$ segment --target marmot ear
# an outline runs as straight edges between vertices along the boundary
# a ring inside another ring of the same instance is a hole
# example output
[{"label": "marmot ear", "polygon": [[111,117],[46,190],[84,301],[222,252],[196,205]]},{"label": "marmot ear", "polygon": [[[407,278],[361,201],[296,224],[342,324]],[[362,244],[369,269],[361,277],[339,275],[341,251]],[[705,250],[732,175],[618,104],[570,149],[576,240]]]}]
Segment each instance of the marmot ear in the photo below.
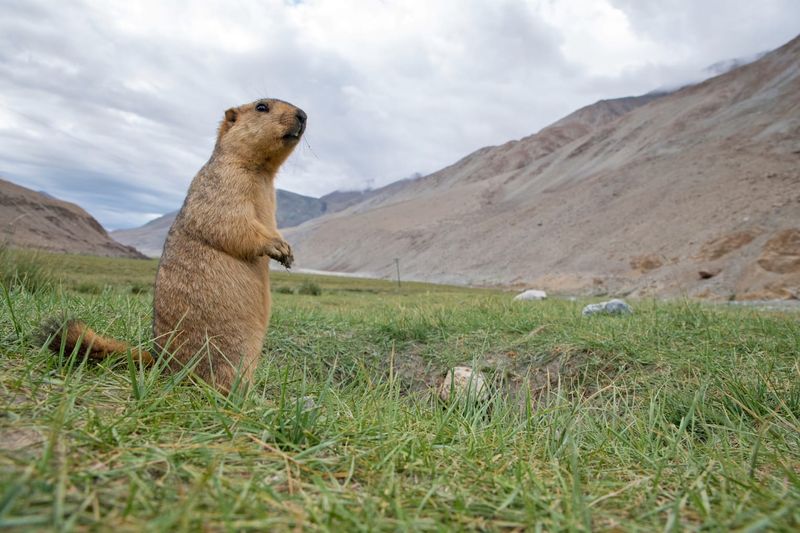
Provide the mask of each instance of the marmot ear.
[{"label": "marmot ear", "polygon": [[238,112],[235,108],[231,108],[225,111],[225,119],[221,122],[218,133],[218,137],[220,137],[226,133],[233,125],[236,121],[238,117]]}]

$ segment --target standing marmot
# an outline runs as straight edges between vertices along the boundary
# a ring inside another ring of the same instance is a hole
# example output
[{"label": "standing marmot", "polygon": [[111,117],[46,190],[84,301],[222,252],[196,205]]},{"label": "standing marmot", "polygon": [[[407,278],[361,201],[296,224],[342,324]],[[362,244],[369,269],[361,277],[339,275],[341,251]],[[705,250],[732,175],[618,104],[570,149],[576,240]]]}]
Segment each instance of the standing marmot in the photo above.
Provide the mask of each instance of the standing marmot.
[{"label": "standing marmot", "polygon": [[[165,356],[171,355],[170,368],[175,371],[196,356],[200,358],[193,371],[222,392],[228,392],[237,379],[248,385],[257,366],[270,316],[269,257],[289,267],[293,260],[291,249],[276,228],[274,178],[279,168],[298,143],[306,127],[306,114],[300,109],[280,100],[259,100],[225,112],[212,156],[194,178],[184,203],[169,232],[157,272],[154,295],[153,331],[157,348]],[[50,347],[58,351],[63,343],[68,353],[81,338],[89,347],[89,356],[96,359],[130,348],[127,344],[97,335],[80,321],[69,321],[63,329],[60,324],[44,329],[51,339]],[[149,353],[143,352],[139,355],[145,364],[154,360]]]}]

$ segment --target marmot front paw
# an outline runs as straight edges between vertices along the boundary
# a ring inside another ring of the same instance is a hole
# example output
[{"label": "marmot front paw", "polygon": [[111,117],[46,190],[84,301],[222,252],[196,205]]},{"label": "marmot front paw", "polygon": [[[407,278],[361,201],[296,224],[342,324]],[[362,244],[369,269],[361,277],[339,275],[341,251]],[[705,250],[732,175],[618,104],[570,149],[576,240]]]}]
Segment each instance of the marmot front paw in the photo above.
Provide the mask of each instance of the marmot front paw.
[{"label": "marmot front paw", "polygon": [[266,246],[263,255],[266,255],[282,264],[285,268],[290,268],[293,262],[293,254],[290,245],[285,241],[281,239],[276,239]]}]

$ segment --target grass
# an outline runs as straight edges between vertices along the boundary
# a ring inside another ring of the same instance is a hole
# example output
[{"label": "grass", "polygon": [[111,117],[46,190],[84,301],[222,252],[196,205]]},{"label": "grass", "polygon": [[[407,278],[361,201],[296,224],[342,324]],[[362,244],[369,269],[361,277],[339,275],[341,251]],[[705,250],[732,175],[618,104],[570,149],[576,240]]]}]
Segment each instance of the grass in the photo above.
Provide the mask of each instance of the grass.
[{"label": "grass", "polygon": [[0,244],[0,284],[9,290],[17,288],[32,291],[51,285],[54,281],[51,270],[42,259],[42,254],[34,251],[26,251],[22,252],[14,250],[4,244]]},{"label": "grass", "polygon": [[[135,369],[125,357],[90,366],[71,354],[49,355],[35,344],[32,333],[44,318],[67,310],[104,333],[147,346],[152,292],[131,290],[152,283],[154,262],[40,255],[38,262],[52,272],[52,282],[43,285],[5,284],[0,330],[0,525],[19,529],[222,530],[574,530],[796,530],[800,525],[800,322],[797,314],[706,306],[690,302],[637,301],[633,317],[580,317],[582,303],[558,300],[513,304],[508,293],[407,283],[400,289],[388,282],[273,273],[273,320],[255,388],[245,397],[222,398],[188,376],[169,376],[154,369]],[[485,371],[495,391],[488,403],[442,405],[430,389],[453,364],[471,364]],[[318,286],[319,295],[301,294],[301,286]],[[97,293],[80,289],[83,282],[99,287]]]}]

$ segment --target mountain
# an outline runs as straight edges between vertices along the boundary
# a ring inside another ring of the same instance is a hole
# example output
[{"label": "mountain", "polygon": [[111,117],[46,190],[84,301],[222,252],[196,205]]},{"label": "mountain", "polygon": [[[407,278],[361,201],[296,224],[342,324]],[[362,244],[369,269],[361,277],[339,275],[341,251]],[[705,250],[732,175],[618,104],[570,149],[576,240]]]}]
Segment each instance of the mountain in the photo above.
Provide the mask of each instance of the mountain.
[{"label": "mountain", "polygon": [[277,223],[279,228],[292,227],[300,224],[308,220],[322,215],[326,210],[326,204],[321,199],[302,195],[278,189],[276,192],[277,206]]},{"label": "mountain", "polygon": [[117,257],[140,258],[146,257],[133,248],[114,241],[97,221],[83,209],[76,205],[4,180],[0,179],[0,223],[2,243],[21,248],[31,248],[54,252],[59,252]]},{"label": "mountain", "polygon": [[363,201],[283,232],[295,251],[298,267],[391,277],[396,257],[406,279],[485,285],[499,284],[525,286],[575,293],[653,294],[746,299],[800,296],[800,60],[800,42],[798,38],[754,62],[674,93],[602,101],[582,109],[527,138],[481,149],[427,177],[378,189]]},{"label": "mountain", "polygon": [[668,85],[662,86],[650,92],[653,93],[665,93],[674,92],[685,87],[702,82],[713,76],[718,76],[762,58],[768,52],[762,52],[751,55],[728,59],[716,62],[701,69],[693,74],[689,74],[683,81],[673,82]]},{"label": "mountain", "polygon": [[160,257],[167,234],[178,212],[179,211],[173,211],[157,218],[137,228],[117,230],[112,231],[110,234],[116,241],[134,247],[149,257]]},{"label": "mountain", "polygon": [[405,178],[403,178],[379,189],[353,190],[342,191],[338,190],[323,196],[319,199],[325,204],[325,213],[331,213],[338,212],[358,203],[360,203],[379,194],[387,192],[387,190],[395,190],[423,177],[421,173],[415,173]]},{"label": "mountain", "polygon": [[717,62],[707,67],[703,71],[705,74],[714,76],[723,74],[747,64],[751,63],[763,57],[768,52],[761,52],[756,54],[744,57],[734,58]]},{"label": "mountain", "polygon": [[331,213],[340,211],[363,201],[371,195],[372,190],[365,190],[361,191],[355,190],[341,191],[337,190],[333,192],[325,195],[319,199],[324,203],[326,213]]},{"label": "mountain", "polygon": [[[122,244],[133,246],[149,257],[157,257],[161,255],[166,236],[178,212],[173,211],[151,221],[137,228],[111,231],[111,236]],[[322,200],[278,189],[276,193],[277,199],[277,220],[279,228],[294,226],[312,218],[322,215],[326,210],[326,204]]]}]

